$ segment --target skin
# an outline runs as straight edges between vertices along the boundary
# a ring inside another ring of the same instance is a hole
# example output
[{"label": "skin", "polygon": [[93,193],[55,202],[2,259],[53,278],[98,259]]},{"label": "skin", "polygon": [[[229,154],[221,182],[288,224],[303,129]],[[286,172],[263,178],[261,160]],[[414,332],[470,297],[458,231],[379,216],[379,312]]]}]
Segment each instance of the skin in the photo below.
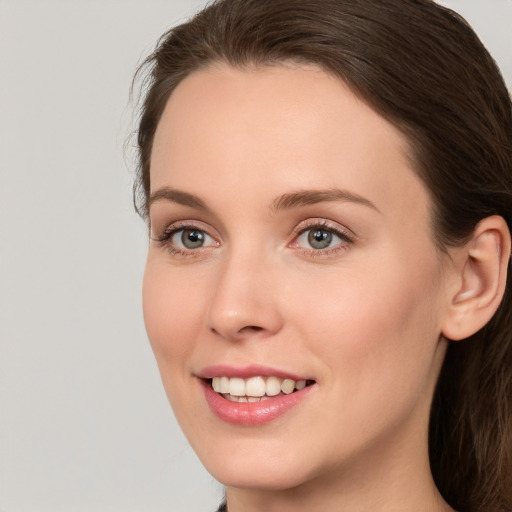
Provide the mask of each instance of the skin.
[{"label": "skin", "polygon": [[[428,464],[427,427],[432,395],[447,346],[441,335],[453,291],[453,265],[435,247],[430,225],[430,200],[424,186],[411,169],[406,139],[390,124],[360,100],[339,80],[312,66],[285,65],[240,71],[220,64],[188,76],[171,95],[155,135],[151,164],[151,193],[158,195],[165,187],[195,195],[204,205],[161,198],[152,202],[150,209],[151,238],[144,281],[144,312],[147,329],[169,400],[189,441],[208,470],[226,486],[229,512],[274,511],[451,511],[435,489]],[[315,379],[315,387],[299,405],[268,424],[254,427],[227,424],[215,416],[207,406],[197,374],[205,367],[220,364],[243,366],[256,363]],[[276,207],[280,197],[302,191],[335,189],[350,193],[341,199]],[[325,250],[308,246],[307,230],[320,223],[327,232],[342,231]],[[184,224],[204,232],[206,244],[194,250],[179,247]],[[157,240],[174,228],[177,233],[165,242]]]}]

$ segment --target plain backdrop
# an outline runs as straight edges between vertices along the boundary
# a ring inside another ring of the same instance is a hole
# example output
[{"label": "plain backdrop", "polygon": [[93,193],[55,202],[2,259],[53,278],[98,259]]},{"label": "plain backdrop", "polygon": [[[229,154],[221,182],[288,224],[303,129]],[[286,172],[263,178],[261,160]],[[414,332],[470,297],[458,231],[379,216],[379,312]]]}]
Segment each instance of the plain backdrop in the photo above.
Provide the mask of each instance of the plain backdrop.
[{"label": "plain backdrop", "polygon": [[[197,0],[0,0],[0,511],[5,512],[164,512],[214,511],[222,496],[222,487],[202,468],[180,431],[168,406],[145,334],[141,312],[141,282],[147,241],[144,224],[134,213],[131,202],[132,165],[122,148],[133,126],[133,106],[129,99],[129,87],[136,66],[165,29],[189,16],[205,2]],[[454,0],[442,2],[465,14],[500,64],[508,82],[512,85],[512,0]]]}]

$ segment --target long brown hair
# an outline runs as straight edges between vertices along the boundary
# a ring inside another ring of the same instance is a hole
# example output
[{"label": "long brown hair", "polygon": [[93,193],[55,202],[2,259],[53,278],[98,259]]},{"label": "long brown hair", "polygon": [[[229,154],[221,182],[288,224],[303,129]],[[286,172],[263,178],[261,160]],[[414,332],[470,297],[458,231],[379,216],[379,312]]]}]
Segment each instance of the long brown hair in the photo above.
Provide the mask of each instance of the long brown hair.
[{"label": "long brown hair", "polygon": [[[168,97],[180,81],[190,73],[220,60],[237,67],[270,65],[286,61],[314,63],[343,80],[360,97],[407,136],[410,143],[413,166],[430,192],[432,203],[432,231],[440,251],[467,241],[479,220],[494,214],[501,215],[512,228],[512,110],[510,98],[497,66],[467,23],[457,13],[426,0],[217,0],[190,20],[164,34],[154,52],[140,68],[147,72],[143,88],[145,96],[141,109],[138,133],[139,164],[134,193],[136,208],[143,216],[147,216],[147,201],[150,188],[150,162],[153,138]],[[462,342],[450,343],[433,401],[430,425],[430,458],[433,475],[440,492],[453,507],[464,512],[503,512],[512,510],[512,286],[509,272],[504,299],[494,318],[479,332]]]}]

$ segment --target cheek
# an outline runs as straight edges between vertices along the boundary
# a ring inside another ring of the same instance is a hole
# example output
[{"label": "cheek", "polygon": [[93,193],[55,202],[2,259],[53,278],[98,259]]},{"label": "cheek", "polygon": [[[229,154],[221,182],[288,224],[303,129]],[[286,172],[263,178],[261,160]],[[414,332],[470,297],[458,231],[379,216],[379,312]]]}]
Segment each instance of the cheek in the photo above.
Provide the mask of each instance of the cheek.
[{"label": "cheek", "polygon": [[[416,373],[425,375],[429,368],[429,360],[435,351],[439,328],[437,290],[439,286],[435,263],[428,261],[424,262],[427,272],[419,276],[416,270],[419,261],[408,265],[386,264],[384,258],[376,268],[366,262],[360,266],[351,266],[349,271],[338,270],[331,275],[311,280],[302,292],[296,293],[296,297],[303,296],[307,289],[307,301],[294,300],[292,307],[295,317],[299,319],[304,339],[312,340],[311,350],[322,360],[328,362],[333,372],[351,376],[353,382],[360,382],[364,379],[397,381],[398,374]],[[372,272],[372,268],[379,270]]]},{"label": "cheek", "polygon": [[194,378],[191,373],[190,362],[199,337],[199,330],[204,323],[201,307],[198,302],[205,292],[193,279],[181,277],[183,273],[176,272],[166,263],[150,256],[145,269],[143,285],[143,311],[147,334],[157,363],[165,392],[177,418],[185,432],[191,431],[186,426],[187,419],[195,418],[194,403],[190,396]]},{"label": "cheek", "polygon": [[196,286],[189,280],[180,279],[180,272],[170,272],[168,265],[153,261],[150,255],[146,266],[143,284],[143,312],[147,333],[158,364],[161,370],[163,365],[177,365],[185,359],[192,349],[196,336],[195,332],[201,324],[198,320],[199,315],[198,300],[201,295]]}]

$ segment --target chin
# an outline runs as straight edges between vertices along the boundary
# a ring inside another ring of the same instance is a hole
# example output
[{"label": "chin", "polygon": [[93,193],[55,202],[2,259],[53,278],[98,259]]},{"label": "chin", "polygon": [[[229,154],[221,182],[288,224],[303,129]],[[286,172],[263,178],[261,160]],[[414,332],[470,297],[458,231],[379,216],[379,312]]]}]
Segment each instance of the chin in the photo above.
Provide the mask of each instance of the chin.
[{"label": "chin", "polygon": [[282,491],[298,487],[305,483],[308,479],[305,475],[293,474],[293,470],[289,468],[283,469],[268,467],[255,470],[252,470],[236,468],[223,468],[211,473],[215,479],[227,487],[265,491]]},{"label": "chin", "polygon": [[305,459],[303,454],[295,453],[282,453],[284,444],[278,450],[267,447],[256,446],[252,448],[238,446],[223,450],[217,450],[213,454],[211,450],[204,453],[202,449],[197,452],[202,462],[211,475],[218,481],[228,487],[273,491],[289,489],[299,486],[310,479],[312,471],[304,465]]}]

